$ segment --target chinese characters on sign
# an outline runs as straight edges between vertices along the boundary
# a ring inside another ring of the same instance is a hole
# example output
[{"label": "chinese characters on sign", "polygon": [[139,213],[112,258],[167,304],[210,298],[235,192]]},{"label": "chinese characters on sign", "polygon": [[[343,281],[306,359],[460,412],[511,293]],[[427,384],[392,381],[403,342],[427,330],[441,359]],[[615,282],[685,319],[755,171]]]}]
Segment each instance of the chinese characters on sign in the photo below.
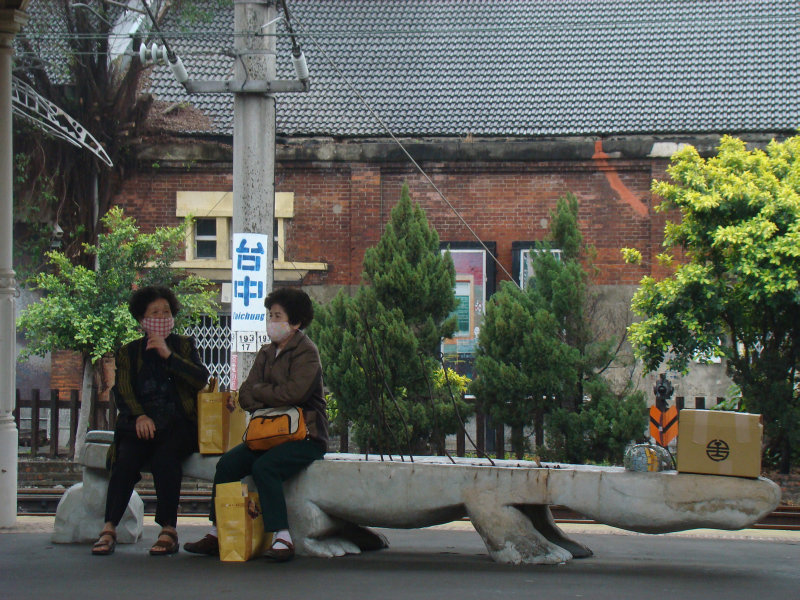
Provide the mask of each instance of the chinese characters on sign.
[{"label": "chinese characters on sign", "polygon": [[268,260],[267,252],[270,236],[262,234],[244,233],[233,234],[232,286],[231,309],[231,329],[233,333],[234,352],[257,352],[262,344],[267,343],[266,328],[267,317],[264,302],[268,290],[266,288]]}]

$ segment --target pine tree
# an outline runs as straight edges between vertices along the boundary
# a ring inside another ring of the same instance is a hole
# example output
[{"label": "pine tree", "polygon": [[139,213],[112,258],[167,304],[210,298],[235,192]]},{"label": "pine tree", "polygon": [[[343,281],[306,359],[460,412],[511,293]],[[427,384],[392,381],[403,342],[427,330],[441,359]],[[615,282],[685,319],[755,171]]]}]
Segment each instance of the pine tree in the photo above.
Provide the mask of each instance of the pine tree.
[{"label": "pine tree", "polygon": [[[625,438],[625,442],[640,436],[645,426],[644,401],[641,395],[631,395],[629,388],[615,395],[600,373],[614,360],[614,338],[599,336],[593,318],[596,299],[591,287],[593,249],[584,245],[577,221],[578,203],[573,194],[566,194],[551,214],[550,242],[538,244],[533,255],[534,274],[523,291],[507,281],[489,302],[480,335],[476,364],[477,376],[471,387],[480,405],[494,420],[512,426],[512,448],[520,459],[525,451],[524,439],[519,435],[523,428],[533,424],[537,443],[541,445],[545,419],[549,416],[549,440],[553,457],[572,461],[621,459],[625,444],[589,444],[580,442],[592,438],[598,430],[612,439]],[[616,402],[629,418],[606,421],[607,406]],[[553,247],[560,250],[560,260],[552,251]]]},{"label": "pine tree", "polygon": [[455,329],[455,318],[450,316],[456,305],[454,292],[455,272],[451,256],[440,253],[438,234],[429,224],[423,210],[411,201],[407,186],[403,186],[400,199],[378,244],[365,253],[362,284],[352,298],[341,292],[328,305],[317,308],[317,316],[310,332],[320,350],[327,385],[335,397],[341,418],[352,423],[356,441],[362,448],[383,453],[417,453],[435,447],[441,451],[445,434],[456,432],[458,424],[455,403],[462,413],[466,410],[455,381],[442,380],[438,358],[442,339],[451,336]]},{"label": "pine tree", "polygon": [[372,287],[379,302],[388,307],[400,309],[408,326],[414,329],[422,352],[429,357],[439,356],[441,339],[451,336],[455,330],[455,318],[448,318],[456,307],[454,292],[455,270],[449,254],[444,258],[440,253],[438,232],[430,227],[423,209],[417,204],[412,204],[407,185],[403,185],[400,200],[391,212],[391,218],[378,244],[365,252],[362,275],[364,282]]}]

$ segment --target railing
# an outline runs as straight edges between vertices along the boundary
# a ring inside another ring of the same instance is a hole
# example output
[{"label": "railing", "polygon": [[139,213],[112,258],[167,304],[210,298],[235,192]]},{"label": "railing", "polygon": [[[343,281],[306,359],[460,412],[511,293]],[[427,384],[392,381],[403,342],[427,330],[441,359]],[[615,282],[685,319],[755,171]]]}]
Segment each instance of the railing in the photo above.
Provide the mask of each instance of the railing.
[{"label": "railing", "polygon": [[[13,413],[19,434],[19,446],[30,450],[26,454],[32,457],[42,456],[52,458],[74,458],[75,447],[80,405],[78,390],[44,390],[34,389],[29,392],[29,397],[23,399],[20,389],[16,389],[16,406]],[[114,429],[116,418],[116,411],[112,403],[106,400],[98,400],[96,390],[92,391],[92,404],[89,421],[89,429]],[[484,425],[484,416],[477,414],[475,432],[472,441],[476,444],[475,448],[467,444],[464,430],[460,430],[455,436],[456,442],[456,456],[465,456],[465,450],[483,455],[485,446]],[[342,436],[339,451],[348,452],[348,436]],[[502,427],[496,427],[496,437],[502,441],[503,431]],[[65,420],[61,418],[65,410],[68,416]]]},{"label": "railing", "polygon": [[[30,447],[29,454],[32,458],[41,455],[51,458],[63,457],[74,458],[76,438],[80,407],[79,390],[69,390],[65,391],[32,389],[29,398],[22,398],[20,390],[16,389],[16,406],[13,413],[19,434],[19,444],[21,448]],[[91,401],[92,405],[89,420],[89,429],[114,429],[116,412],[109,401],[99,401],[93,390]],[[59,443],[59,432],[63,430],[61,417],[64,410],[68,413],[67,444]],[[22,421],[29,422],[29,427],[22,427]],[[23,410],[31,413],[23,417]],[[42,411],[48,413],[42,418]],[[66,395],[69,399],[59,399]]]}]

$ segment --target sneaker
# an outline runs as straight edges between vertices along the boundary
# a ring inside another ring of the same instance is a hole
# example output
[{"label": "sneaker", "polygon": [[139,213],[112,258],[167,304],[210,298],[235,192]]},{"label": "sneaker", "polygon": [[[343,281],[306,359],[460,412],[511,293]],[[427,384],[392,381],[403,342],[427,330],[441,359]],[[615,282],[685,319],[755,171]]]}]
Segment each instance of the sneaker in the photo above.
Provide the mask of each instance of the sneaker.
[{"label": "sneaker", "polygon": [[219,556],[219,548],[218,537],[208,534],[201,539],[195,542],[188,542],[184,544],[184,550],[189,553],[202,554],[214,556]]}]

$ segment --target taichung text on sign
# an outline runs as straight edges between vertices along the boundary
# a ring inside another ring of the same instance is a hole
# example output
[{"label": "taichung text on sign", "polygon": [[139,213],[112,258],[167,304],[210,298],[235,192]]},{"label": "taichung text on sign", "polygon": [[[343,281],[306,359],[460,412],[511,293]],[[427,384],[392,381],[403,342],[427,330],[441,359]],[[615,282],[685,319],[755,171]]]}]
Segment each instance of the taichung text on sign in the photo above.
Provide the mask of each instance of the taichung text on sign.
[{"label": "taichung text on sign", "polygon": [[257,352],[261,345],[268,341],[266,335],[267,312],[263,302],[268,292],[266,288],[268,260],[267,253],[270,236],[262,234],[246,233],[235,233],[233,237],[233,254],[232,267],[231,328],[234,336],[234,352]]}]

